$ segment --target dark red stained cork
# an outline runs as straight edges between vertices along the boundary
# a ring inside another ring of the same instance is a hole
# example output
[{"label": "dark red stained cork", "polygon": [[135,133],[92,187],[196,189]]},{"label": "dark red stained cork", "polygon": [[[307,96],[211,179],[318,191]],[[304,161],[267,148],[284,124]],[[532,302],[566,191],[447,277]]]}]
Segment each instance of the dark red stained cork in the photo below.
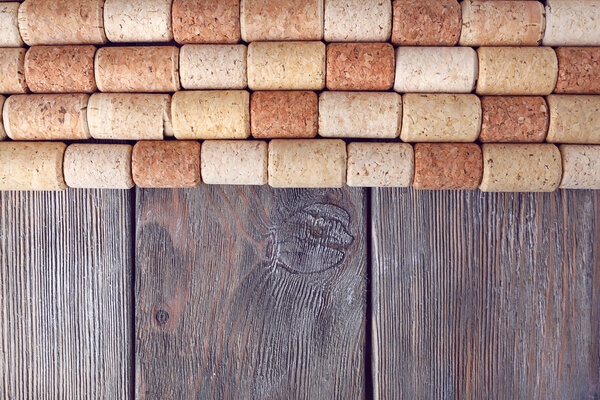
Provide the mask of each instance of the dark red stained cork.
[{"label": "dark red stained cork", "polygon": [[558,60],[558,79],[554,93],[569,94],[600,94],[600,47],[562,47],[555,50]]},{"label": "dark red stained cork", "polygon": [[394,47],[388,43],[336,43],[327,45],[327,60],[326,85],[329,90],[359,90],[382,91],[391,89],[394,83],[395,67],[395,58]]},{"label": "dark red stained cork", "polygon": [[461,16],[461,5],[455,0],[393,0],[393,19],[392,40],[393,44],[408,46],[412,45],[435,46],[452,46],[457,44],[460,37],[462,21]]},{"label": "dark red stained cork", "polygon": [[193,141],[138,141],[134,147],[132,157],[132,173],[134,181],[138,186],[146,188],[190,188],[201,185],[200,160],[200,143]]},{"label": "dark red stained cork", "polygon": [[181,44],[204,43],[235,43],[239,42],[241,38],[240,23],[240,0],[218,0],[214,1],[202,0],[174,0],[172,7],[173,29],[174,37],[175,41]]},{"label": "dark red stained cork", "polygon": [[257,91],[252,94],[251,101],[251,129],[253,137],[258,138],[311,138],[317,136],[318,124],[318,98],[315,92],[309,91]]},{"label": "dark red stained cork", "polygon": [[414,146],[415,158],[415,172],[413,185],[415,189],[440,190],[473,190],[478,188],[481,182],[483,171],[483,160],[481,148],[477,144],[471,143],[462,144],[442,143],[418,143]]},{"label": "dark red stained cork", "polygon": [[482,126],[479,140],[485,143],[500,142],[511,143],[533,143],[544,142],[548,131],[549,123],[549,110],[545,99],[540,96],[482,96],[481,100],[482,110]]}]

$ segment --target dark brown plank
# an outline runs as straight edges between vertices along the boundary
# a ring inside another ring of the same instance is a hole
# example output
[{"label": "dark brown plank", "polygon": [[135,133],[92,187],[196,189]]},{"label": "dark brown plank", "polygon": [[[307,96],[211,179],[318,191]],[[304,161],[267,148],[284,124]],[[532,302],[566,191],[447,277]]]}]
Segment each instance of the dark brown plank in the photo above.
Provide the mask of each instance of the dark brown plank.
[{"label": "dark brown plank", "polygon": [[376,398],[481,399],[595,399],[599,397],[600,215],[600,192],[582,191],[562,191],[551,194],[485,194],[478,192],[417,192],[410,190],[374,190],[372,200],[373,222],[373,369]]},{"label": "dark brown plank", "polygon": [[364,190],[276,190],[267,188],[204,186],[193,190],[138,190],[136,256],[136,392],[138,399],[172,398],[255,399],[305,398],[318,399],[362,399],[365,390],[364,363],[367,258],[366,251],[366,198]]}]

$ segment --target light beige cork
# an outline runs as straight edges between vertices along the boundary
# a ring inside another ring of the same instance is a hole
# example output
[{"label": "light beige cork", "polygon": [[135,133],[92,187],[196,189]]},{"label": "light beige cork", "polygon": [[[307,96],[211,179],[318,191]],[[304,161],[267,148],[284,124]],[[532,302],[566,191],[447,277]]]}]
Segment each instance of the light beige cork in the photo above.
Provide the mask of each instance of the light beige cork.
[{"label": "light beige cork", "polygon": [[405,94],[403,98],[403,113],[401,139],[406,142],[475,142],[480,134],[482,119],[481,103],[478,96],[471,94]]},{"label": "light beige cork", "polygon": [[18,27],[18,12],[20,4],[19,2],[7,2],[5,3],[0,3],[0,32],[3,32],[0,36],[0,47],[22,47],[24,43],[21,37]]},{"label": "light beige cork", "polygon": [[552,144],[488,144],[482,144],[483,156],[483,179],[479,189],[485,192],[550,192],[558,189],[562,175],[562,166],[561,155],[558,148]]},{"label": "light beige cork", "polygon": [[247,88],[247,76],[246,71],[247,47],[244,45],[184,45],[180,50],[180,77],[182,87],[186,89],[243,89]]},{"label": "light beige cork", "polygon": [[26,83],[24,71],[24,63],[27,50],[23,48],[0,48],[0,93],[5,94],[15,94],[26,93],[29,91]]},{"label": "light beige cork", "polygon": [[346,145],[344,141],[337,139],[275,139],[270,141],[268,160],[269,186],[280,188],[338,188],[344,186],[346,181],[346,166],[347,160]]},{"label": "light beige cork", "polygon": [[87,111],[87,118],[91,136],[96,139],[125,140],[161,140],[166,136],[173,136],[171,121],[171,96],[167,94],[140,94],[118,93],[95,93],[89,99]]},{"label": "light beige cork", "polygon": [[479,59],[479,77],[477,85],[477,93],[483,95],[546,95],[552,93],[556,85],[558,74],[558,61],[554,50],[549,47],[480,47],[477,51]]},{"label": "light beige cork", "polygon": [[95,144],[83,143],[69,145],[64,156],[64,176],[67,186],[74,188],[120,189],[131,189],[134,185],[131,169],[132,153],[133,146],[125,144]]},{"label": "light beige cork", "polygon": [[414,153],[413,148],[410,144],[404,143],[375,143],[353,142],[348,144],[347,149],[348,155],[347,178],[347,184],[350,186],[361,187],[406,187],[412,185],[414,173]]},{"label": "light beige cork", "polygon": [[56,191],[66,189],[63,173],[63,157],[66,147],[65,143],[53,142],[0,142],[0,191]]},{"label": "light beige cork", "polygon": [[389,40],[392,32],[392,8],[391,1],[371,0],[326,0],[324,11],[324,40],[328,42],[385,42]]},{"label": "light beige cork", "polygon": [[560,145],[559,148],[562,158],[563,174],[560,189],[600,189],[600,146],[596,145]]},{"label": "light beige cork", "polygon": [[232,90],[230,91],[183,91],[175,93],[172,98],[172,116],[174,136],[178,139],[247,139],[250,135],[249,92],[241,90]]},{"label": "light beige cork", "polygon": [[319,95],[319,135],[323,137],[385,138],[395,138],[399,136],[402,116],[402,97],[396,93],[388,92],[346,92],[324,91]]},{"label": "light beige cork", "polygon": [[322,90],[325,86],[326,56],[326,45],[321,42],[254,42],[249,45],[247,63],[248,85],[251,90]]},{"label": "light beige cork", "polygon": [[596,0],[546,0],[546,27],[543,42],[543,46],[600,46],[600,1]]},{"label": "light beige cork", "polygon": [[106,0],[104,6],[104,25],[107,38],[111,42],[117,43],[122,42],[170,42],[173,38],[173,33],[171,21],[171,10],[172,0]]},{"label": "light beige cork", "polygon": [[[0,141],[6,139],[7,136],[4,127],[3,122],[3,118],[0,118]],[[2,114],[2,112],[6,98],[4,96],[0,95],[0,117]]]},{"label": "light beige cork", "polygon": [[201,152],[201,172],[203,182],[207,184],[232,185],[263,185],[267,184],[268,178],[268,146],[266,141],[244,140],[207,140],[202,143]]},{"label": "light beige cork", "polygon": [[595,144],[600,144],[600,96],[588,95],[551,95],[547,97],[550,116],[550,122],[548,134],[546,140],[552,143]]}]

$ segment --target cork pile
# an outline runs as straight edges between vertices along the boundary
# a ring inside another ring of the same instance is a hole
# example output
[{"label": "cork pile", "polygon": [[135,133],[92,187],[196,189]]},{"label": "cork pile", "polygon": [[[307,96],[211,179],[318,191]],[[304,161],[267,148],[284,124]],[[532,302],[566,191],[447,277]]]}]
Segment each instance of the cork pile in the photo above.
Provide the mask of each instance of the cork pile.
[{"label": "cork pile", "polygon": [[553,191],[557,189],[600,189],[600,0],[393,0],[26,0],[22,2],[0,0],[0,190],[61,190],[67,188],[196,187],[202,184],[269,185],[274,187],[413,186],[417,189],[445,189],[520,192]]}]

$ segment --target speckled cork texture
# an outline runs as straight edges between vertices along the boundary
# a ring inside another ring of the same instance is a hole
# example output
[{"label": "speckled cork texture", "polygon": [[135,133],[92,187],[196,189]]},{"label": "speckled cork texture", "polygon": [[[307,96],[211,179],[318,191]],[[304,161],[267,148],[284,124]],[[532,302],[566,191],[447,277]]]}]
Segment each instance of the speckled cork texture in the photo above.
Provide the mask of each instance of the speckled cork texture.
[{"label": "speckled cork texture", "polygon": [[239,0],[221,0],[217,1],[195,0],[173,0],[172,10],[174,39],[179,43],[183,44],[204,43],[237,43],[241,40],[240,23],[240,5]]},{"label": "speckled cork texture", "polygon": [[565,189],[600,189],[600,146],[584,145],[559,145],[562,160],[563,172],[560,188]]},{"label": "speckled cork texture", "polygon": [[547,97],[550,115],[550,124],[546,141],[553,143],[599,144],[600,144],[600,96],[586,95],[552,95]]},{"label": "speckled cork texture", "polygon": [[479,59],[479,77],[477,85],[477,93],[483,95],[546,95],[552,93],[556,84],[558,71],[558,63],[556,55],[553,49],[548,47],[480,47],[477,51]]},{"label": "speckled cork texture", "polygon": [[268,178],[268,146],[266,141],[232,140],[207,140],[202,143],[201,156],[201,170],[204,183],[209,184],[232,185],[263,185],[267,184]]},{"label": "speckled cork texture", "polygon": [[402,116],[402,99],[400,95],[390,92],[339,92],[325,91],[319,95],[319,135],[325,137],[385,138],[395,138],[399,136]]},{"label": "speckled cork texture", "polygon": [[3,32],[0,36],[0,47],[20,47],[24,45],[24,43],[21,37],[18,27],[18,11],[20,4],[19,2],[8,2],[4,3],[0,3],[0,32]]},{"label": "speckled cork texture", "polygon": [[28,87],[26,83],[24,71],[24,64],[26,52],[27,50],[23,48],[0,48],[0,93],[7,94],[11,94],[28,93]]},{"label": "speckled cork texture", "polygon": [[347,145],[348,160],[347,163],[347,183],[349,186],[364,187],[406,187],[412,185],[414,170],[414,155],[412,145],[405,143],[370,143],[354,142]]},{"label": "speckled cork texture", "polygon": [[107,40],[104,29],[103,16],[103,10],[104,0],[25,0],[19,9],[18,19],[20,32],[24,42],[29,46],[38,45],[92,44],[105,44]]},{"label": "speckled cork texture", "polygon": [[14,190],[23,191],[57,191],[66,189],[63,174],[63,157],[66,147],[65,143],[23,142],[0,142],[0,191]]},{"label": "speckled cork texture", "polygon": [[242,39],[246,42],[263,41],[274,41],[295,40],[306,41],[323,39],[324,0],[241,0],[240,9],[240,22]]},{"label": "speckled cork texture", "polygon": [[531,143],[544,142],[549,127],[549,112],[547,104],[543,97],[535,96],[482,96],[481,101],[483,119],[481,133],[479,138],[481,142]]},{"label": "speckled cork texture", "polygon": [[86,113],[89,95],[85,94],[36,94],[34,95],[15,95],[8,98],[5,103],[3,111],[4,126],[7,134],[12,140],[81,140],[90,138]]},{"label": "speckled cork texture", "polygon": [[324,43],[320,42],[256,42],[250,44],[248,48],[247,70],[248,78],[248,85],[251,90],[322,90],[325,86],[326,62],[326,48]]},{"label": "speckled cork texture", "polygon": [[269,185],[278,188],[336,188],[343,187],[346,182],[346,166],[347,160],[346,145],[344,141],[337,139],[273,139],[269,144],[268,166],[269,180]]},{"label": "speckled cork texture", "polygon": [[172,0],[105,0],[104,7],[104,24],[106,36],[110,42],[167,42],[173,39],[171,11]]},{"label": "speckled cork texture", "polygon": [[136,185],[143,188],[191,188],[200,186],[201,182],[200,159],[200,143],[193,141],[140,141],[135,144],[132,155],[132,171],[133,179]]},{"label": "speckled cork texture", "polygon": [[479,186],[482,176],[482,153],[480,147],[473,143],[418,143],[414,145],[415,163],[414,188],[420,190],[474,190]]},{"label": "speckled cork texture", "polygon": [[174,136],[178,139],[244,139],[250,137],[249,92],[232,90],[233,91],[184,91],[175,93],[172,98],[172,115]]},{"label": "speckled cork texture", "polygon": [[393,0],[393,21],[392,40],[393,44],[403,46],[453,46],[457,44],[461,31],[461,8],[457,0]]},{"label": "speckled cork texture", "polygon": [[91,93],[97,90],[94,74],[94,57],[97,47],[90,45],[78,46],[69,45],[65,46],[33,46],[27,51],[24,64],[25,77],[29,89],[34,93]]},{"label": "speckled cork texture", "polygon": [[71,144],[66,150],[64,157],[64,176],[66,184],[72,188],[122,189],[131,189],[134,185],[131,172],[132,146],[125,144]]},{"label": "speckled cork texture", "polygon": [[600,4],[599,0],[546,0],[546,27],[543,42],[543,46],[600,46]]},{"label": "speckled cork texture", "polygon": [[396,69],[394,90],[401,93],[418,92],[470,93],[475,88],[478,72],[478,63],[476,51],[468,47],[397,47],[396,52]]},{"label": "speckled cork texture", "polygon": [[245,89],[247,86],[246,62],[247,56],[247,47],[244,45],[184,45],[180,50],[180,77],[182,87],[186,89]]},{"label": "speckled cork texture", "polygon": [[600,94],[600,47],[562,47],[555,50],[558,60],[558,80],[554,92],[568,94]]},{"label": "speckled cork texture", "polygon": [[96,139],[123,140],[161,140],[166,136],[173,136],[171,121],[171,96],[167,94],[140,94],[118,93],[95,93],[90,98],[88,103],[87,114],[88,123],[91,136]]},{"label": "speckled cork texture", "polygon": [[174,46],[144,46],[140,47],[104,47],[97,50],[95,60],[95,75],[98,88],[103,92],[174,92],[180,89],[179,74],[179,49]]},{"label": "speckled cork texture", "polygon": [[329,90],[356,90],[383,91],[391,89],[394,83],[395,63],[394,47],[388,43],[335,43],[327,45],[327,58],[326,85]]},{"label": "speckled cork texture", "polygon": [[0,95],[0,141],[6,139],[7,136],[4,127],[3,123],[3,119],[2,116],[1,118],[2,112],[6,98],[5,96]]},{"label": "speckled cork texture", "polygon": [[318,97],[316,93],[311,91],[258,91],[251,94],[251,128],[252,136],[256,138],[312,138],[317,135],[318,127]]},{"label": "speckled cork texture", "polygon": [[324,6],[324,40],[328,42],[384,42],[390,39],[392,28],[392,7],[390,1],[372,0],[326,0]]}]

